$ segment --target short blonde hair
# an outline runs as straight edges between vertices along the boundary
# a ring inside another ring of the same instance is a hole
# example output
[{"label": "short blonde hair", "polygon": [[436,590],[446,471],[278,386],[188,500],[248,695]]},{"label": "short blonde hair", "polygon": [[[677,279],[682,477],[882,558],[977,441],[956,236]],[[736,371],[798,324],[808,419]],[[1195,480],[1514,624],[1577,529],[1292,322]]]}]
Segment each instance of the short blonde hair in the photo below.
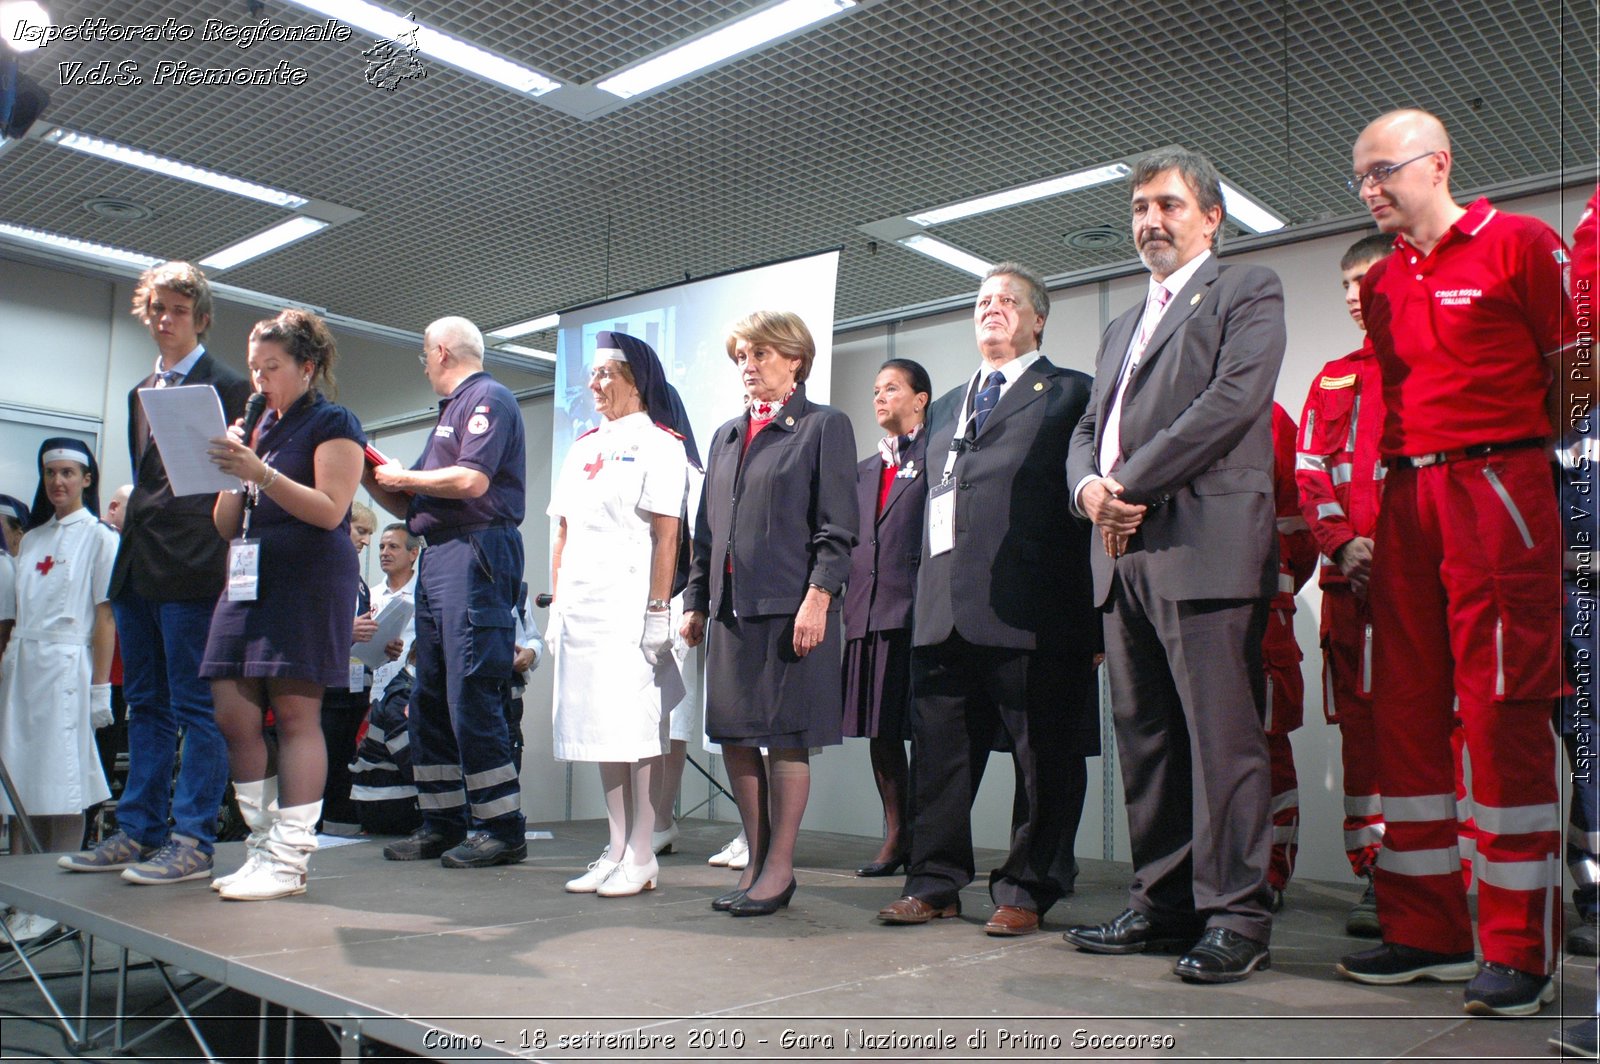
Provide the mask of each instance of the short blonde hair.
[{"label": "short blonde hair", "polygon": [[726,350],[730,360],[734,360],[738,341],[743,340],[754,346],[769,346],[786,357],[800,362],[795,377],[796,384],[806,381],[815,358],[816,348],[813,337],[805,323],[797,314],[785,311],[756,311],[733,325],[726,340]]}]

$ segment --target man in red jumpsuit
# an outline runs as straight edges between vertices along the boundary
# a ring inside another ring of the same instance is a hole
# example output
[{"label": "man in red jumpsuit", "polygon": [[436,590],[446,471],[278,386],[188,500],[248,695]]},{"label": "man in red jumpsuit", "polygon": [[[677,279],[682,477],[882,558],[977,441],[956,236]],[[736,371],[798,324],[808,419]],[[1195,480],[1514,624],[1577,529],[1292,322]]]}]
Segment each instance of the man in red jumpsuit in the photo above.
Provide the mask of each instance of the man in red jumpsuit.
[{"label": "man in red jumpsuit", "polygon": [[[1382,370],[1387,413],[1380,448],[1387,470],[1370,591],[1374,620],[1374,715],[1386,837],[1374,872],[1383,945],[1341,959],[1338,973],[1364,983],[1393,984],[1424,978],[1468,982],[1463,1007],[1474,1015],[1527,1015],[1553,998],[1550,976],[1556,959],[1560,842],[1552,712],[1563,687],[1559,630],[1561,542],[1554,490],[1543,446],[1552,431],[1546,403],[1577,331],[1564,281],[1569,257],[1559,237],[1539,220],[1498,212],[1486,199],[1462,209],[1448,190],[1453,153],[1442,123],[1427,112],[1408,109],[1384,114],[1365,129],[1354,144],[1352,185],[1383,232],[1396,234],[1395,252],[1372,267],[1362,282],[1361,309]],[[1473,769],[1473,805],[1478,825],[1479,933],[1484,962],[1475,965],[1471,920],[1461,879],[1450,737],[1456,700]]]}]

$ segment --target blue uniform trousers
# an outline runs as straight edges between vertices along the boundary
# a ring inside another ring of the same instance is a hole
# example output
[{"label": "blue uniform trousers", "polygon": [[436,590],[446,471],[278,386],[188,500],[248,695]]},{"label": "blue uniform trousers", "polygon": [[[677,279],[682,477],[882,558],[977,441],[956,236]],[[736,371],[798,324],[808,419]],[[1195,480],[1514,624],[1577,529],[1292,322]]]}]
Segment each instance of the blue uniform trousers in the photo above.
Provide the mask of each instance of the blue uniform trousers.
[{"label": "blue uniform trousers", "polygon": [[469,830],[483,830],[510,844],[521,845],[524,832],[518,773],[513,763],[504,705],[514,652],[514,605],[523,570],[523,546],[518,528],[501,525],[428,546],[421,555],[415,595],[416,676],[408,722],[418,804],[428,829],[455,836]]}]

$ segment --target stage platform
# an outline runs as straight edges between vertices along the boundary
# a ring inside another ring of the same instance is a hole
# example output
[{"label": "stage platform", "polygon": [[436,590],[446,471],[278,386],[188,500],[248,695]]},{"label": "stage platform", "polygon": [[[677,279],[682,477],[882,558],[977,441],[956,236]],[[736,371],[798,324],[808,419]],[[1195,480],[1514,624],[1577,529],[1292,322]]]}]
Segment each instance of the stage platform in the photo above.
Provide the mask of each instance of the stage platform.
[{"label": "stage platform", "polygon": [[[530,842],[527,863],[493,870],[450,871],[433,862],[386,863],[373,841],[325,849],[315,856],[307,895],[269,903],[224,903],[200,881],[169,887],[134,887],[111,875],[74,875],[56,869],[54,856],[0,858],[0,900],[56,919],[91,936],[101,965],[109,943],[339,1027],[347,1057],[374,1042],[437,1058],[814,1060],[850,1056],[890,1059],[1494,1060],[1551,1059],[1545,1040],[1563,1019],[1593,1015],[1596,965],[1590,958],[1564,958],[1556,1005],[1527,1020],[1467,1020],[1459,985],[1361,986],[1335,977],[1332,962],[1364,944],[1342,934],[1344,914],[1359,892],[1355,886],[1295,881],[1274,933],[1272,970],[1226,987],[1189,986],[1171,974],[1172,956],[1094,957],[1065,946],[1059,933],[1068,923],[1106,919],[1122,908],[1127,866],[1086,860],[1076,893],[1047,913],[1044,933],[1016,939],[989,938],[981,930],[991,904],[980,885],[964,892],[964,917],[917,927],[881,927],[872,914],[897,894],[902,880],[860,880],[851,870],[873,854],[872,839],[807,832],[801,839],[799,889],[789,910],[773,917],[737,919],[709,910],[709,899],[732,885],[734,874],[704,862],[735,830],[725,823],[686,821],[675,854],[663,858],[659,890],[624,900],[565,894],[561,887],[604,847],[602,822],[535,824],[555,837]],[[6,1014],[44,1013],[43,998],[13,971],[0,996]],[[218,870],[231,871],[241,860],[242,844],[220,846]],[[77,988],[70,977],[52,984],[70,1017]]]}]

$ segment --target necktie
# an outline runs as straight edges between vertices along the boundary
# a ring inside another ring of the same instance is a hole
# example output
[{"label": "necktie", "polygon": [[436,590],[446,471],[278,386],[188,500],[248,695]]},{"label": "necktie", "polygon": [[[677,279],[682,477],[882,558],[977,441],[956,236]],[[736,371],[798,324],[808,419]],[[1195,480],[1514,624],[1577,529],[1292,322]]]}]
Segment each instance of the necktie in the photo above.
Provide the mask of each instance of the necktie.
[{"label": "necktie", "polygon": [[1162,285],[1157,285],[1149,297],[1139,328],[1130,347],[1112,404],[1107,414],[1105,426],[1101,434],[1099,458],[1101,475],[1109,475],[1120,462],[1122,456],[1121,437],[1121,421],[1122,407],[1130,381],[1161,319],[1165,307],[1171,298],[1171,292]]},{"label": "necktie", "polygon": [[977,393],[974,404],[973,425],[974,435],[981,431],[989,415],[999,400],[1002,386],[1005,380],[1004,374],[998,370],[990,373],[982,390]]},{"label": "necktie", "polygon": [[161,388],[165,388],[176,384],[180,380],[181,376],[177,371],[159,371],[157,381],[154,387]]}]

